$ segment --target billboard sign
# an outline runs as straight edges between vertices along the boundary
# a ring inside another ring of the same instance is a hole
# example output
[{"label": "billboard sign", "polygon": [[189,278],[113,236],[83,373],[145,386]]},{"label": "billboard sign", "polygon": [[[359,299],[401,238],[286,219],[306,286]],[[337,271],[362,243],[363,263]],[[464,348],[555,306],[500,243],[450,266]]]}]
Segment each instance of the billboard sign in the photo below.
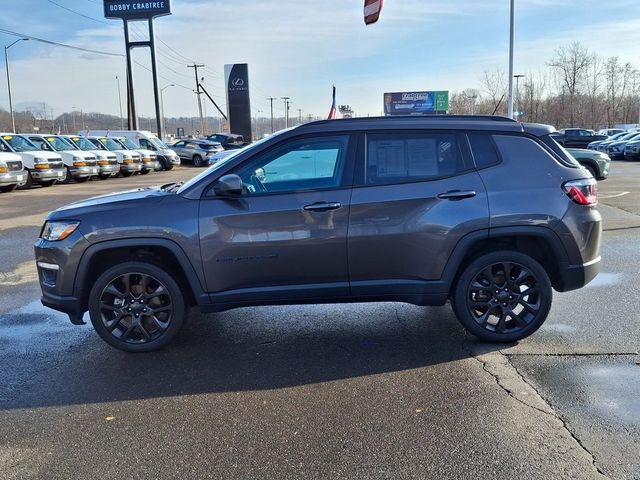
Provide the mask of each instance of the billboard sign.
[{"label": "billboard sign", "polygon": [[384,113],[386,116],[395,115],[416,115],[440,113],[447,113],[449,106],[449,98],[448,91],[424,91],[420,92],[397,92],[385,93],[383,98],[384,104]]},{"label": "billboard sign", "polygon": [[159,16],[167,15],[171,14],[170,0],[104,0],[104,14],[105,18],[111,18],[127,20],[135,20],[150,19]]},{"label": "billboard sign", "polygon": [[229,125],[231,133],[242,135],[246,141],[252,141],[252,128],[249,89],[248,68],[248,64],[228,64],[224,66],[224,70],[227,98],[227,106]]}]

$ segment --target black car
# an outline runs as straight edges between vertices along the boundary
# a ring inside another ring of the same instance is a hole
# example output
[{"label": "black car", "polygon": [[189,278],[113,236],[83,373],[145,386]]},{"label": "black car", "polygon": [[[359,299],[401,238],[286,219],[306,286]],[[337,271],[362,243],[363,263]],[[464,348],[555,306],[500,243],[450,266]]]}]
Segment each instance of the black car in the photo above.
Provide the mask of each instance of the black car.
[{"label": "black car", "polygon": [[205,138],[210,141],[218,142],[222,145],[225,150],[232,149],[237,149],[246,146],[246,144],[242,135],[227,133],[216,133]]},{"label": "black car", "polygon": [[591,142],[608,139],[607,135],[595,135],[593,131],[591,130],[579,128],[565,128],[567,129],[562,129],[553,135],[553,137],[558,143],[566,148],[577,148],[586,149]]},{"label": "black car", "polygon": [[276,133],[219,162],[186,183],[144,188],[72,203],[49,214],[34,249],[44,305],[69,313],[72,322],[80,324],[87,309],[95,330],[109,344],[125,351],[150,351],[166,345],[181,329],[189,306],[208,312],[258,305],[395,301],[423,305],[443,305],[450,299],[455,314],[467,330],[484,341],[511,342],[527,337],[540,327],[551,309],[552,289],[562,292],[585,286],[599,272],[602,219],[597,209],[596,180],[550,137],[553,127],[490,116],[436,116],[341,119],[308,123]]}]

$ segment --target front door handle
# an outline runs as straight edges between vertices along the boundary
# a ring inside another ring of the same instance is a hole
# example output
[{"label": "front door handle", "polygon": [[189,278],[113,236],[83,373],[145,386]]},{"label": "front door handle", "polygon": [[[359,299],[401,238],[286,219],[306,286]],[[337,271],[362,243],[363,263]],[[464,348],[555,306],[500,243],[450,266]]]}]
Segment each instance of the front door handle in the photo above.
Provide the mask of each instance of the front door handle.
[{"label": "front door handle", "polygon": [[317,202],[312,204],[304,206],[303,209],[307,211],[311,211],[322,212],[337,209],[341,207],[341,202]]},{"label": "front door handle", "polygon": [[454,190],[441,193],[436,196],[441,199],[452,200],[459,200],[476,196],[476,192],[469,190]]}]

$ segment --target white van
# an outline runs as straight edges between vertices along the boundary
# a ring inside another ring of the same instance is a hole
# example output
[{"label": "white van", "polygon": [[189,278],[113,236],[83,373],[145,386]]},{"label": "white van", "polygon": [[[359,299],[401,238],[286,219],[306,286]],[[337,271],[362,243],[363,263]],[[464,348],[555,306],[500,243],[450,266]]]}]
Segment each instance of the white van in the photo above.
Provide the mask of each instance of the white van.
[{"label": "white van", "polygon": [[90,136],[85,137],[95,145],[97,149],[101,149],[112,152],[116,155],[118,163],[120,166],[120,174],[125,177],[138,173],[142,170],[142,164],[141,155],[137,152],[124,149],[122,145],[112,138],[108,137],[99,137]]},{"label": "white van", "polygon": [[9,148],[4,143],[0,143],[0,192],[6,193],[14,190],[18,187],[24,185],[27,173],[24,169],[22,161],[20,156],[14,153],[10,153]]},{"label": "white van", "polygon": [[67,180],[72,179],[80,183],[87,181],[93,177],[97,177],[99,173],[99,169],[95,155],[88,152],[84,152],[77,149],[62,139],[52,135],[44,135],[36,134],[26,136],[30,141],[42,150],[55,152],[60,154],[67,169]]},{"label": "white van", "polygon": [[84,137],[69,135],[61,135],[58,137],[63,138],[80,150],[91,153],[96,156],[99,171],[98,178],[102,180],[106,179],[119,173],[120,167],[118,163],[116,154],[104,149],[99,148],[90,141]]},{"label": "white van", "polygon": [[92,131],[92,135],[102,135],[116,137],[122,137],[126,138],[135,144],[136,148],[140,148],[152,151],[156,153],[160,170],[170,170],[176,165],[180,165],[180,160],[179,156],[159,139],[156,135],[149,131],[135,130],[120,130],[118,131]]},{"label": "white van", "polygon": [[9,133],[0,133],[0,141],[13,152],[20,156],[24,167],[27,171],[25,188],[29,188],[35,183],[47,187],[52,185],[59,181],[64,181],[67,175],[67,171],[60,154],[53,152],[41,150],[25,137],[26,136]]}]

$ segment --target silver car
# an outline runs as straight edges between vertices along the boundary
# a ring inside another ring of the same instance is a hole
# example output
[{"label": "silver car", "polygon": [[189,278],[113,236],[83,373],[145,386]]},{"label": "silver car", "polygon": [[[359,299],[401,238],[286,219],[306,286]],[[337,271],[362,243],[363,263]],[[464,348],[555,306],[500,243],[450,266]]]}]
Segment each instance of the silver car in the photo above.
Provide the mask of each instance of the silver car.
[{"label": "silver car", "polygon": [[201,167],[207,165],[206,159],[211,155],[224,150],[222,146],[219,142],[213,142],[194,139],[187,139],[185,140],[180,140],[172,145],[171,147],[181,159],[191,162],[196,167]]}]

